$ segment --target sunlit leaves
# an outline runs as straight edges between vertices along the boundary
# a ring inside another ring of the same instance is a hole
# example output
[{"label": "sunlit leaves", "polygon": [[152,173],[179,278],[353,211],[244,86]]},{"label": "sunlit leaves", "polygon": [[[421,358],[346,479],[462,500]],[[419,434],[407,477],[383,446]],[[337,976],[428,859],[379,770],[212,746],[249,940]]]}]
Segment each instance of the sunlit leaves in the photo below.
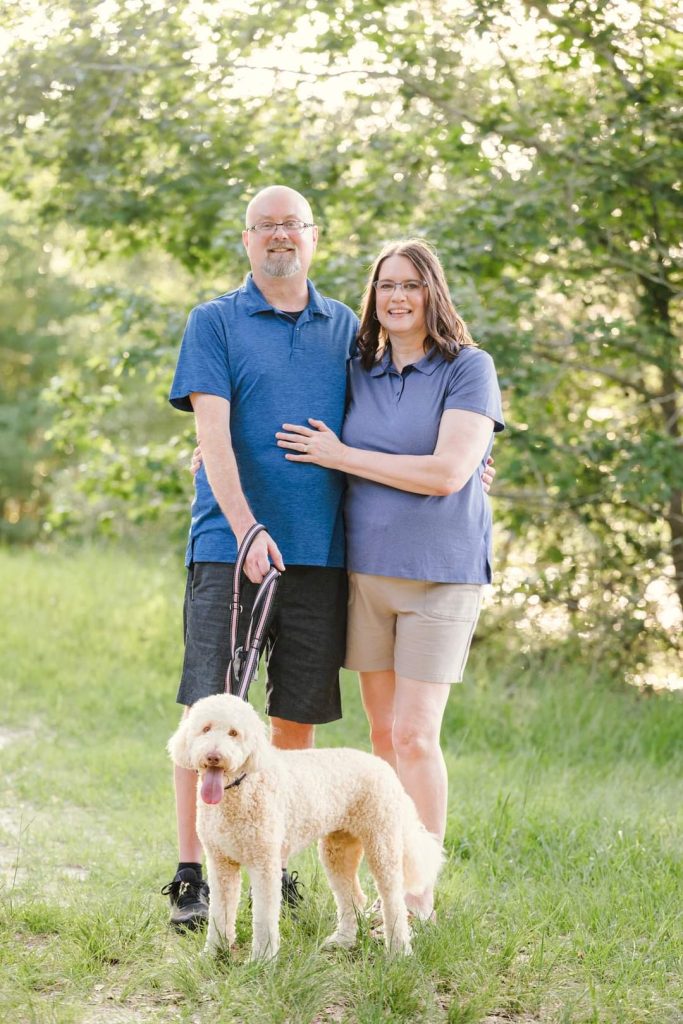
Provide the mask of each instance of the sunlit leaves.
[{"label": "sunlit leaves", "polygon": [[[80,351],[64,361],[62,390],[55,389],[55,443],[66,422],[84,465],[74,486],[95,486],[142,517],[164,491],[160,474],[140,451],[177,430],[144,403],[162,401],[184,316],[218,274],[234,286],[246,268],[239,238],[245,199],[262,185],[283,180],[309,196],[322,232],[314,275],[323,290],[357,307],[368,265],[382,241],[416,233],[436,243],[457,304],[476,337],[494,356],[505,391],[509,434],[498,443],[497,517],[511,564],[533,549],[533,561],[518,586],[564,605],[580,624],[624,622],[636,594],[672,568],[683,580],[683,524],[680,520],[681,458],[680,165],[675,49],[665,0],[538,3],[428,0],[420,4],[325,0],[263,5],[129,4],[107,6],[65,2],[45,38],[25,36],[6,59],[0,114],[7,154],[4,183],[16,194],[31,197],[45,221],[65,220],[84,229],[84,243],[95,257],[125,261],[134,253],[165,252],[195,275],[195,283],[172,304],[155,302],[155,280],[134,289],[92,293],[106,327],[107,344],[84,360]],[[172,480],[177,448],[167,451]]]}]

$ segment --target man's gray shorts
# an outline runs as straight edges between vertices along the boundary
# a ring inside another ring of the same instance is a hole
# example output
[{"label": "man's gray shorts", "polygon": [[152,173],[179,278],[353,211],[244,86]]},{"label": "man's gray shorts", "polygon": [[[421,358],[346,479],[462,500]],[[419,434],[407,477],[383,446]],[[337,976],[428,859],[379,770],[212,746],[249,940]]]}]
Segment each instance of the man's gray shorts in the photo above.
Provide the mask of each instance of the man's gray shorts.
[{"label": "man's gray shorts", "polygon": [[[266,710],[269,715],[304,724],[320,724],[341,718],[339,675],[345,652],[347,601],[347,579],[345,570],[312,566],[289,566],[280,578],[264,650],[267,665]],[[189,706],[205,696],[223,692],[228,664],[233,564],[197,561],[188,570],[184,609],[185,655],[177,702]],[[241,588],[242,611],[237,644],[243,643],[256,587],[243,577]]]}]

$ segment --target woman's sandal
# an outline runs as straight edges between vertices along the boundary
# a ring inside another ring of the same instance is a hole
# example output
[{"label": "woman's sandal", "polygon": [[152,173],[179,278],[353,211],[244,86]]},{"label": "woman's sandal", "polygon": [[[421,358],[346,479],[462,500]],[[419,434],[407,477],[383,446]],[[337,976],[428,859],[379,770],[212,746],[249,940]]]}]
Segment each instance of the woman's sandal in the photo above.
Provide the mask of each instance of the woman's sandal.
[{"label": "woman's sandal", "polygon": [[368,922],[370,928],[376,927],[382,924],[382,902],[380,897],[377,897],[371,905],[365,910],[364,915]]},{"label": "woman's sandal", "polygon": [[[365,912],[365,915],[368,921],[369,934],[374,938],[383,938],[384,931],[382,911],[382,902],[379,896],[375,900]],[[416,923],[418,927],[424,925],[437,923],[437,916],[434,908],[427,917],[422,917],[412,911],[408,910],[408,922],[411,929]]]}]

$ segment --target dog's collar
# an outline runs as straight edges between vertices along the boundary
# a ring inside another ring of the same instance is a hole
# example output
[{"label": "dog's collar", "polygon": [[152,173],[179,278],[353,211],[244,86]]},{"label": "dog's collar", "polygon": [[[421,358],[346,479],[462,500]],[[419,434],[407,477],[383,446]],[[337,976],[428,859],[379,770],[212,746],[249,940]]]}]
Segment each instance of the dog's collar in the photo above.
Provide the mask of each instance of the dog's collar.
[{"label": "dog's collar", "polygon": [[231,788],[239,786],[246,777],[246,773],[244,773],[238,777],[229,784],[224,787],[224,790],[227,790]]}]

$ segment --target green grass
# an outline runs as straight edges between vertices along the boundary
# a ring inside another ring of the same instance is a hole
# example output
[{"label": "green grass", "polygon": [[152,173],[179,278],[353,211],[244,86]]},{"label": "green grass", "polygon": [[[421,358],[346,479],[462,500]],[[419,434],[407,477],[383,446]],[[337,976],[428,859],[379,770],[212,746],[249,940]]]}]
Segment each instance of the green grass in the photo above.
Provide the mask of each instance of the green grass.
[{"label": "green grass", "polygon": [[[333,905],[313,850],[294,863],[306,883],[307,902],[299,920],[284,919],[282,952],[274,965],[248,964],[250,921],[245,905],[239,910],[239,951],[222,961],[200,959],[201,937],[179,937],[168,930],[166,900],[158,893],[176,865],[170,766],[163,747],[178,719],[174,699],[181,654],[182,569],[176,560],[144,552],[93,549],[56,552],[1,552],[3,630],[0,825],[0,1021],[42,1024],[209,1024],[426,1022],[516,1024],[672,1024],[683,1021],[682,859],[683,809],[683,702],[679,694],[644,697],[565,650],[516,653],[514,637],[495,636],[474,646],[466,685],[454,689],[443,730],[450,777],[448,860],[439,888],[439,923],[416,933],[412,959],[389,958],[363,927],[358,947],[349,953],[321,951],[320,942],[332,927]],[[353,679],[344,679],[345,721],[319,729],[319,744],[367,746],[367,730]],[[254,704],[262,706],[262,686],[255,686]]]}]

